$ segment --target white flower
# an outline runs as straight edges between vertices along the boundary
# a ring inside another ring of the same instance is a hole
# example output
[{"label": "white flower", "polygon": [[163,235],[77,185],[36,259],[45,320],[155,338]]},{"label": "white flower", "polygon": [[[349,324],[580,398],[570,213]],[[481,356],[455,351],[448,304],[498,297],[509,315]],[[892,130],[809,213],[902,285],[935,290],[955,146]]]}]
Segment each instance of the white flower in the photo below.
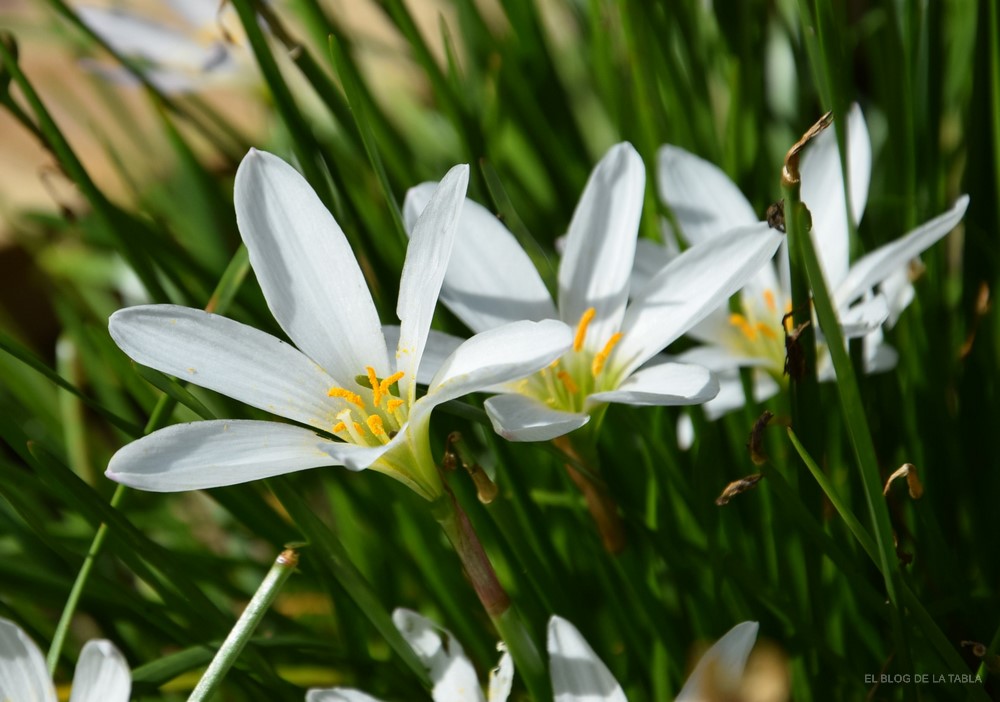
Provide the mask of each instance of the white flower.
[{"label": "white flower", "polygon": [[[513,661],[505,651],[497,667],[490,672],[488,693],[484,698],[475,670],[460,644],[451,633],[416,613],[405,609],[396,609],[393,614],[393,622],[427,668],[432,684],[433,702],[505,702],[510,694],[514,674]],[[622,688],[574,625],[561,617],[553,616],[548,623],[547,648],[550,660],[550,676],[555,702],[627,702]],[[702,656],[677,697],[676,702],[708,702],[723,694],[733,695],[739,688],[746,662],[755,642],[759,626],[757,622],[742,622],[729,631]],[[380,702],[375,698],[353,688],[309,689],[305,702]]]},{"label": "white flower", "polygon": [[[950,210],[849,265],[850,230],[841,163],[834,130],[830,128],[812,141],[803,154],[801,166],[801,197],[812,214],[813,241],[846,338],[862,338],[866,372],[875,372],[895,367],[897,352],[883,342],[882,325],[891,326],[914,296],[907,269],[912,260],[954,228],[966,211],[969,197],[962,195]],[[681,355],[678,360],[703,364],[720,374],[720,395],[704,407],[710,419],[743,405],[744,397],[738,373],[739,367],[754,367],[755,394],[760,401],[778,392],[783,376],[785,352],[782,318],[791,308],[787,253],[784,249],[773,266],[765,266],[741,292],[741,313],[722,305],[688,333],[706,344]],[[757,215],[737,187],[719,168],[677,147],[662,146],[658,159],[659,194],[674,214],[683,237],[695,246],[757,221]],[[855,224],[861,220],[867,200],[872,150],[861,108],[854,104],[847,118],[847,149],[851,216]],[[834,378],[828,352],[821,342],[818,352],[818,374],[824,381]],[[648,259],[665,260],[667,252],[646,251]],[[636,271],[641,280],[645,271]]]},{"label": "white flower", "polygon": [[[624,691],[577,629],[565,619],[555,616],[550,619],[548,630],[548,649],[555,702],[626,702]],[[707,702],[720,699],[732,699],[738,690],[748,656],[755,642],[759,626],[756,621],[737,624],[712,646],[700,659],[676,698],[676,702]]]},{"label": "white flower", "polygon": [[[172,24],[120,8],[105,8],[83,5],[75,8],[76,13],[85,24],[120,54],[147,63],[146,76],[159,90],[168,94],[194,90],[210,81],[218,82],[232,78],[244,69],[244,64],[226,41],[225,31],[220,29],[220,4],[212,0],[169,0],[167,4],[180,21]],[[126,68],[87,60],[87,67],[113,82],[134,83],[135,79]]]},{"label": "white flower", "polygon": [[[15,702],[56,702],[58,698],[41,651],[19,626],[8,620],[0,618],[0,700]],[[131,677],[129,668],[123,656],[113,644],[105,640],[91,640],[85,644],[80,654],[73,681],[70,702],[127,702],[131,689]]]},{"label": "white flower", "polygon": [[[506,702],[513,682],[514,671],[512,659],[508,653],[504,651],[496,668],[490,672],[488,694],[484,697],[475,669],[466,656],[461,645],[449,631],[438,626],[431,621],[412,611],[404,609],[396,609],[393,613],[393,623],[407,641],[427,670],[433,686],[431,695],[434,702]],[[309,690],[306,697],[307,702],[380,702],[376,698],[354,689],[343,688]]]},{"label": "white flower", "polygon": [[178,491],[230,485],[320,466],[344,466],[353,471],[368,468],[391,475],[430,500],[442,494],[442,485],[430,452],[428,429],[430,411],[442,402],[538,371],[564,352],[572,342],[569,328],[555,321],[513,323],[470,338],[444,359],[431,359],[436,367],[425,396],[416,397],[416,379],[467,184],[468,166],[458,166],[449,171],[413,231],[403,270],[396,312],[401,321],[394,360],[390,361],[377,313],[361,270],[340,227],[299,173],[274,155],[251,149],[237,172],[234,197],[238,225],[269,308],[296,348],[249,326],[204,311],[172,305],[149,305],[119,310],[108,324],[114,341],[135,361],[309,427],[266,421],[232,420],[204,421],[170,426],[121,448],[111,460],[106,475],[126,485],[152,491]]},{"label": "white flower", "polygon": [[[441,301],[476,333],[510,321],[560,319],[576,329],[572,348],[557,363],[524,380],[491,389],[502,393],[486,401],[486,409],[497,432],[514,441],[540,441],[559,437],[585,425],[593,415],[600,417],[608,402],[638,405],[679,405],[705,402],[718,392],[717,381],[703,366],[649,360],[736,291],[773,255],[782,237],[765,225],[756,223],[688,250],[631,295],[629,285],[644,191],[645,173],[641,159],[631,145],[622,143],[612,148],[593,171],[571,221],[558,272],[558,309],[540,276],[511,233],[487,209],[467,199],[461,215],[460,231],[442,290]],[[411,228],[435,187],[427,182],[409,191],[403,212]],[[433,341],[446,348],[458,340],[441,338]]]}]

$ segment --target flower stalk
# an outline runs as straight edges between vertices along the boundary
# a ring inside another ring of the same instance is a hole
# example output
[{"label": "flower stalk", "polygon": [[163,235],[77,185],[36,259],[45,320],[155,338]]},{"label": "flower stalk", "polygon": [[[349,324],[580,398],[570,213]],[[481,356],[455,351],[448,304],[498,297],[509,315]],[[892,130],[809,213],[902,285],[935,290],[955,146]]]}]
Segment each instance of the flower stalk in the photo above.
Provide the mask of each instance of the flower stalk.
[{"label": "flower stalk", "polygon": [[[623,522],[620,516],[617,503],[608,491],[606,486],[597,480],[600,473],[599,464],[594,447],[581,448],[567,436],[556,437],[552,442],[571,460],[564,464],[568,474],[583,496],[589,512],[601,537],[602,544],[606,552],[612,555],[617,555],[623,552],[628,545]],[[578,466],[587,469],[582,471]]]},{"label": "flower stalk", "polygon": [[283,551],[279,555],[241,616],[220,647],[208,668],[189,698],[189,702],[202,702],[212,697],[225,676],[249,641],[264,615],[276,598],[282,586],[298,565],[299,557],[297,551],[290,548]]},{"label": "flower stalk", "polygon": [[465,573],[484,608],[513,657],[518,674],[522,676],[532,697],[537,700],[545,700],[550,698],[545,665],[531,634],[497,577],[496,573],[468,517],[445,480],[445,494],[432,503],[431,512],[444,531],[460,559]]}]

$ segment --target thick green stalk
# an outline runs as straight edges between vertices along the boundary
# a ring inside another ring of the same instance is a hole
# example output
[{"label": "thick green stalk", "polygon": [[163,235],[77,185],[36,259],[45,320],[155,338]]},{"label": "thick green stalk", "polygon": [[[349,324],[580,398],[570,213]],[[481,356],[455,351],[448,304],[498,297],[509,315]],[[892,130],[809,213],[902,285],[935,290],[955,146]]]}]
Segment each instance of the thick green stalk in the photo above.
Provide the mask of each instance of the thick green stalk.
[{"label": "thick green stalk", "polygon": [[534,699],[538,701],[552,699],[544,663],[530,631],[497,578],[495,571],[466,514],[449,489],[446,493],[432,504],[432,513],[452,544],[479,599],[511,654],[517,671]]},{"label": "thick green stalk", "polygon": [[234,627],[223,642],[208,668],[189,697],[189,702],[204,702],[214,695],[225,676],[249,641],[263,617],[275,600],[282,586],[298,565],[299,555],[294,549],[286,549],[277,558]]}]

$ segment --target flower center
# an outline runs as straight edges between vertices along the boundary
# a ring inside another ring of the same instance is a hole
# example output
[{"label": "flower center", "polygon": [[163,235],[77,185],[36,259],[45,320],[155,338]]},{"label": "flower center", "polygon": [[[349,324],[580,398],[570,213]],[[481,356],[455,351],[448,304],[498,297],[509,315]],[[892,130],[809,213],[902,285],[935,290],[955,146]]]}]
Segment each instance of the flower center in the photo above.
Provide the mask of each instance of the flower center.
[{"label": "flower center", "polygon": [[[784,344],[784,335],[790,328],[791,319],[786,320],[784,329],[781,322],[783,314],[773,291],[766,288],[758,299],[745,294],[741,298],[741,312],[733,312],[729,317],[730,327],[725,339],[725,344],[732,351],[741,356],[764,360],[764,368],[779,378],[783,375],[785,349]],[[784,312],[792,310],[790,301],[784,304]]]},{"label": "flower center", "polygon": [[538,399],[554,409],[576,412],[583,411],[587,396],[595,392],[613,388],[615,379],[606,367],[607,359],[622,337],[622,332],[614,332],[596,352],[594,346],[586,344],[589,327],[596,313],[592,306],[583,312],[576,328],[572,349],[547,367],[521,382],[521,391]]},{"label": "flower center", "polygon": [[332,428],[332,433],[345,441],[359,445],[372,446],[387,444],[407,421],[408,409],[404,400],[400,399],[394,390],[395,385],[405,374],[401,371],[383,379],[377,377],[374,369],[368,366],[364,375],[358,376],[359,393],[339,387],[329,388],[328,396],[344,399],[346,407],[336,414],[337,421]]}]

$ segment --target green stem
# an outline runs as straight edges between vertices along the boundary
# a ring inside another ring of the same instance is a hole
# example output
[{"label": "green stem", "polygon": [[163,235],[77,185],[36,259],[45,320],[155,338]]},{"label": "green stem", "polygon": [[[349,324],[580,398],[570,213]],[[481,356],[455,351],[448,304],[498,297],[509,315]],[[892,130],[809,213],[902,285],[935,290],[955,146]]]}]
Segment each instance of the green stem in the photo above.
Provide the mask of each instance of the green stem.
[{"label": "green stem", "polygon": [[[78,573],[68,597],[55,630],[47,656],[47,666],[50,674],[54,674],[70,624],[75,613],[81,596],[97,558],[103,548],[108,532],[108,525],[104,521],[98,528],[84,561]],[[110,502],[111,508],[116,509],[128,491],[127,487],[119,484]]]},{"label": "green stem", "polygon": [[495,571],[465,512],[448,488],[445,495],[432,504],[432,513],[452,544],[479,599],[511,654],[516,668],[533,698],[537,701],[552,699],[545,667],[538,649],[530,632],[497,578]]},{"label": "green stem", "polygon": [[287,549],[278,556],[273,565],[244,611],[222,644],[208,668],[189,697],[189,702],[202,702],[209,699],[214,695],[225,676],[249,641],[264,615],[273,603],[282,586],[298,565],[299,556],[294,549]]},{"label": "green stem", "polygon": [[881,478],[874,446],[867,423],[857,381],[840,326],[839,319],[829,294],[810,231],[800,226],[809,214],[800,198],[797,153],[786,159],[786,170],[782,180],[787,234],[791,243],[795,242],[800,258],[794,262],[804,267],[808,278],[817,316],[829,350],[837,378],[836,387],[860,474],[863,489],[876,543],[879,564],[890,603],[891,618],[896,650],[903,670],[911,671],[909,646],[903,629],[900,596],[901,577],[896,565],[891,524],[887,506],[882,496]]}]

